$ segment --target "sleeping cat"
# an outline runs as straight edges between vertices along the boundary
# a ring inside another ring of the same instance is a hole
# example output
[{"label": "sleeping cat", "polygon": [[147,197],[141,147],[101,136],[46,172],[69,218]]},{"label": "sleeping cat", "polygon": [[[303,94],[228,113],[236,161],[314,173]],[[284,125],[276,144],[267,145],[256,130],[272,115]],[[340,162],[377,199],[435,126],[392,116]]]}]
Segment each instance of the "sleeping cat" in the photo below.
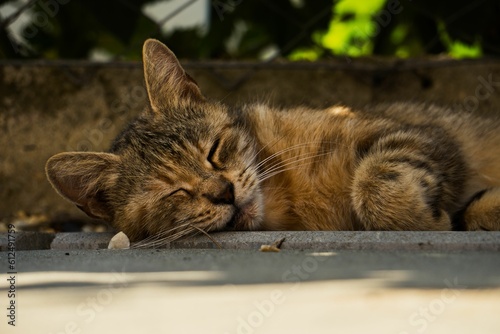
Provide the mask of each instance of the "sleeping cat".
[{"label": "sleeping cat", "polygon": [[401,103],[373,106],[364,111],[336,105],[322,111],[299,107],[284,110],[260,104],[231,107],[206,99],[193,79],[187,75],[172,52],[160,42],[152,39],[145,41],[143,52],[144,73],[149,102],[143,113],[117,137],[108,153],[73,152],[57,154],[47,161],[47,177],[59,194],[73,202],[90,216],[108,221],[135,241],[146,238],[170,241],[202,231],[241,230],[500,230],[500,120],[479,118],[431,105]]}]

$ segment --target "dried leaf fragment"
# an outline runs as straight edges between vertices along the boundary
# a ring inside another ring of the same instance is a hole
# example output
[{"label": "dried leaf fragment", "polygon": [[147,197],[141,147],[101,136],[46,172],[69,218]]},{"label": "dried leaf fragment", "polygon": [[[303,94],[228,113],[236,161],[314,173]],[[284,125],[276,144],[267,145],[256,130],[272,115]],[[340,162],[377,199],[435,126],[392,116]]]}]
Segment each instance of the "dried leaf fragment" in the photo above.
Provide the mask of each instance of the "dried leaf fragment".
[{"label": "dried leaf fragment", "polygon": [[280,248],[285,239],[286,238],[282,238],[269,245],[261,245],[259,251],[264,252],[279,252],[280,250]]},{"label": "dried leaf fragment", "polygon": [[108,245],[108,249],[129,249],[130,247],[130,241],[126,234],[122,232],[120,232],[113,236]]},{"label": "dried leaf fragment", "polygon": [[271,245],[261,245],[259,251],[264,252],[278,252],[281,250],[275,246]]}]

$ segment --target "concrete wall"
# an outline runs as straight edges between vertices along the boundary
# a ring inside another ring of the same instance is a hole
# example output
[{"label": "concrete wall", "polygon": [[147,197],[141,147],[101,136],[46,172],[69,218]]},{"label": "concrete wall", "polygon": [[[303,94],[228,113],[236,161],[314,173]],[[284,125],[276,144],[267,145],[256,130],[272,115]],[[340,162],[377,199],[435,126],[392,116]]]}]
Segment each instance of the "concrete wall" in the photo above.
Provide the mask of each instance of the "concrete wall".
[{"label": "concrete wall", "polygon": [[[63,151],[86,150],[99,151],[106,150],[111,140],[129,119],[135,116],[143,107],[145,99],[141,66],[135,63],[96,64],[92,63],[0,63],[0,220],[8,220],[21,211],[31,214],[46,214],[50,217],[61,216],[83,218],[79,211],[61,198],[52,189],[44,176],[44,163],[51,155]],[[435,102],[453,105],[457,108],[479,113],[493,113],[500,110],[500,60],[464,61],[436,60],[348,60],[338,59],[327,63],[301,64],[280,63],[274,64],[227,63],[186,63],[185,68],[198,82],[205,95],[210,98],[221,100],[228,104],[267,100],[276,105],[306,104],[316,106],[340,103],[356,106],[369,103],[406,100]]]}]

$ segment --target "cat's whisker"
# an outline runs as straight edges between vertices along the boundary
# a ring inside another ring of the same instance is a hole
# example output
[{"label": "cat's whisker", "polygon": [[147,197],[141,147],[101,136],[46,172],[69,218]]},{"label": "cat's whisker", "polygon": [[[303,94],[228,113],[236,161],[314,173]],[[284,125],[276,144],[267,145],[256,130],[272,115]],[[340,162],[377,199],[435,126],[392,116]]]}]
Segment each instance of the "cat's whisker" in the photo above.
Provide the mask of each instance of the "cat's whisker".
[{"label": "cat's whisker", "polygon": [[[259,169],[266,163],[284,154],[295,150],[314,145],[323,144],[332,144],[331,149],[323,149],[324,153],[331,153],[334,149],[338,149],[344,147],[348,149],[346,145],[337,143],[339,141],[327,141],[323,140],[321,141],[312,141],[300,144],[294,145],[279,151],[275,153],[264,159],[256,165],[252,174],[256,174],[259,173]],[[267,170],[276,167],[277,164],[285,162],[283,161],[279,161],[272,165],[267,167]],[[299,156],[293,157],[286,159],[286,161],[293,160],[300,158],[300,154]],[[250,167],[252,167],[251,163],[247,168],[245,168],[244,172]]]},{"label": "cat's whisker", "polygon": [[274,158],[278,157],[283,154],[291,151],[311,145],[311,143],[304,143],[302,144],[298,144],[279,151],[272,154],[255,165],[255,168],[259,168],[270,160],[274,159]]},{"label": "cat's whisker", "polygon": [[145,241],[154,240],[159,239],[157,238],[162,238],[165,236],[171,235],[175,230],[180,229],[187,227],[189,223],[177,223],[176,226],[172,228],[150,236],[148,238],[144,239]]},{"label": "cat's whisker", "polygon": [[195,232],[196,235],[197,231],[194,230],[189,226],[188,225],[185,229],[173,234],[153,240],[143,245],[141,245],[141,248],[155,248],[155,246],[162,246],[166,244],[180,239],[184,237],[188,236],[194,232]]},{"label": "cat's whisker", "polygon": [[205,235],[220,249],[222,249],[222,246],[212,237],[208,234],[208,232],[194,225],[189,224],[191,225],[189,226],[197,230]]},{"label": "cat's whisker", "polygon": [[264,159],[257,164],[256,163],[255,168],[259,168],[270,160],[271,160],[284,154],[285,153],[302,148],[311,146],[324,143],[337,144],[337,142],[333,141],[313,141],[311,142],[303,143],[291,146],[277,152]]},{"label": "cat's whisker", "polygon": [[176,227],[175,229],[172,229],[168,232],[172,232],[174,230],[179,230],[174,233],[167,233],[163,236],[161,237],[164,239],[177,239],[178,236],[183,234],[186,230],[186,229],[190,228],[191,223],[186,223]]},{"label": "cat's whisker", "polygon": [[270,190],[285,190],[288,188],[284,187],[272,187],[267,186],[263,187],[263,189]]},{"label": "cat's whisker", "polygon": [[[302,155],[303,156],[293,157],[286,159],[281,162],[274,165],[270,168],[259,175],[259,181],[262,181],[263,178],[267,178],[268,175],[271,174],[275,175],[274,172],[288,166],[292,166],[297,163],[309,160],[312,160],[322,156],[328,155],[332,152],[319,153],[321,154],[314,153],[310,153]],[[315,161],[310,161],[305,164],[301,164],[293,167],[296,169],[300,168]]]},{"label": "cat's whisker", "polygon": [[309,152],[301,155],[295,156],[282,160],[276,162],[272,165],[269,166],[263,171],[263,175],[264,174],[277,168],[281,168],[281,166],[285,166],[289,163],[294,163],[292,162],[300,161],[300,159],[304,159],[309,157],[313,157],[317,154],[315,153]]},{"label": "cat's whisker", "polygon": [[[295,166],[278,170],[275,172],[271,173],[268,175],[260,179],[259,178],[259,182],[263,182],[268,179],[274,176],[284,172],[286,171],[295,170],[299,168],[305,166],[303,165],[299,166]],[[307,165],[306,163],[305,165]]]},{"label": "cat's whisker", "polygon": [[[330,154],[329,153],[325,153],[323,154],[316,154],[313,156],[307,157],[293,161],[275,168],[274,169],[260,175],[259,176],[259,182],[263,182],[265,180],[269,179],[269,178],[286,171],[299,169],[300,168],[307,166],[314,162],[312,159],[326,155]],[[300,164],[295,166],[293,165],[298,162],[304,162]],[[306,160],[311,159],[311,162]],[[283,167],[287,167],[288,168],[283,168]]]},{"label": "cat's whisker", "polygon": [[[275,139],[273,142],[263,145],[263,147],[255,153],[251,159],[250,159],[252,162],[256,160],[256,159],[263,150],[267,148],[270,148],[275,147],[273,146],[285,137],[283,136]],[[254,164],[252,163],[245,168],[243,172],[244,172]]]},{"label": "cat's whisker", "polygon": [[176,233],[172,235],[166,237],[161,241],[168,242],[172,242],[191,235],[194,232],[196,232],[190,225],[183,230]]},{"label": "cat's whisker", "polygon": [[156,235],[152,235],[135,243],[130,247],[133,248],[147,248],[150,243],[155,242],[158,238],[158,236]]},{"label": "cat's whisker", "polygon": [[[151,246],[151,244],[157,243],[159,241],[163,241],[167,238],[169,238],[178,234],[181,232],[183,232],[186,227],[189,227],[189,222],[185,223],[183,223],[179,224],[172,228],[153,235],[151,235],[144,239],[138,242],[133,245],[133,248],[147,248]],[[174,231],[179,230],[180,228],[180,231],[173,233]]]},{"label": "cat's whisker", "polygon": [[[284,134],[283,136],[277,138],[273,141],[264,145],[261,149],[256,152],[250,160],[252,161],[243,171],[243,173],[247,171],[252,165],[253,167],[253,163],[262,151],[267,148],[271,148],[284,138],[285,138]],[[282,151],[275,153],[269,157],[263,160],[273,159],[271,158],[280,154],[281,154]],[[256,169],[265,162],[261,160],[257,165]],[[295,146],[304,145],[309,145],[307,144],[299,144]],[[286,149],[288,150],[289,149],[293,149],[293,147],[290,147]]]}]

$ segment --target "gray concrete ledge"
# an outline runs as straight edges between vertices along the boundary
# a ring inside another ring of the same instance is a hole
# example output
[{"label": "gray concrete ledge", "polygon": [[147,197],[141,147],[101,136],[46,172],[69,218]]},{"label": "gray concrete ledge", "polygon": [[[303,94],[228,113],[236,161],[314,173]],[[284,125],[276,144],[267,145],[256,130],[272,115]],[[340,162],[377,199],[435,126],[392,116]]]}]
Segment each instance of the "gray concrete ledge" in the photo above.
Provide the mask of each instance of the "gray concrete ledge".
[{"label": "gray concrete ledge", "polygon": [[15,241],[15,250],[36,250],[49,249],[52,242],[56,235],[49,233],[27,232],[17,232],[10,235],[6,233],[0,233],[0,251],[5,251],[9,249],[9,241]]},{"label": "gray concrete ledge", "polygon": [[[325,231],[304,232],[231,232],[215,233],[211,235],[223,249],[253,249],[258,250],[262,244],[271,244],[277,240],[285,238],[282,249],[326,251],[345,250],[372,250],[395,251],[401,250],[408,251],[418,250],[435,251],[500,251],[500,232],[391,232],[367,231],[359,232],[345,231],[339,232]],[[16,237],[16,250],[56,249],[60,250],[81,249],[105,249],[114,233],[60,233],[56,234],[27,232],[17,232]],[[212,240],[205,236],[201,235],[184,240],[163,244],[150,245],[150,248],[183,249],[214,249],[218,247]],[[5,232],[0,237],[0,250],[7,251],[8,236]]]}]

